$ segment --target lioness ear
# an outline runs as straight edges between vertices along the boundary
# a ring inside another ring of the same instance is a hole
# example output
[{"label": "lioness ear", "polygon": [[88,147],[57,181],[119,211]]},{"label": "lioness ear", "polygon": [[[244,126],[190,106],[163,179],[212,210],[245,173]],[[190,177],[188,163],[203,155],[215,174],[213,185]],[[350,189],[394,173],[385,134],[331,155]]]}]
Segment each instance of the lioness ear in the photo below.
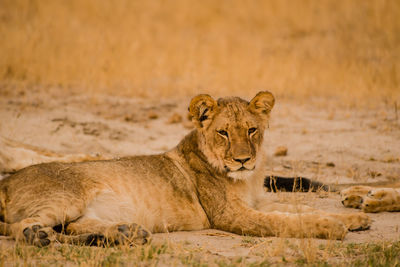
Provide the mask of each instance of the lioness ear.
[{"label": "lioness ear", "polygon": [[250,111],[257,113],[261,115],[265,115],[268,116],[274,105],[275,101],[275,99],[271,92],[265,91],[261,91],[250,101],[249,106]]},{"label": "lioness ear", "polygon": [[216,112],[218,106],[216,101],[210,96],[205,94],[201,94],[193,98],[189,106],[189,117],[195,125],[196,127],[201,128],[205,126],[209,123]]}]

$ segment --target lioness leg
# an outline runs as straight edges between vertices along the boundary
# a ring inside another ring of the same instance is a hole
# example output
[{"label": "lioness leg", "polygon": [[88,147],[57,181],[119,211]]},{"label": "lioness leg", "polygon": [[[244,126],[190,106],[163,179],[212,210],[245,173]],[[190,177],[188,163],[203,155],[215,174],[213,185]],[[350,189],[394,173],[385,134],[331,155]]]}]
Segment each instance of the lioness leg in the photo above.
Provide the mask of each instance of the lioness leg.
[{"label": "lioness leg", "polygon": [[56,233],[53,229],[54,226],[67,223],[74,220],[82,215],[82,211],[85,205],[83,200],[79,200],[72,197],[68,199],[64,197],[59,197],[56,195],[52,200],[51,198],[42,200],[31,200],[27,199],[26,195],[22,195],[20,198],[16,199],[14,205],[8,205],[6,208],[7,211],[5,221],[9,223],[5,225],[6,234],[13,237],[16,241],[38,246],[41,247],[49,245],[51,242],[56,240]]},{"label": "lioness leg", "polygon": [[105,236],[105,242],[112,245],[124,244],[135,245],[141,245],[147,243],[148,239],[150,236],[150,232],[146,230],[142,227],[134,223],[105,223],[101,221],[94,219],[83,217],[75,222],[71,223],[67,226],[67,233],[74,234],[99,234]]},{"label": "lioness leg", "polygon": [[[79,245],[95,245],[101,242],[101,241],[105,237],[101,235],[85,234],[77,235],[73,235],[73,236],[55,232],[49,229],[51,227],[44,228],[36,225],[31,227],[26,228],[24,235],[24,239],[26,238],[28,242],[31,244],[41,247],[48,245],[54,238],[61,243],[65,243]],[[12,236],[11,228],[11,224],[6,223],[4,222],[0,222],[0,235],[8,236]],[[50,240],[48,232],[52,233]],[[31,242],[28,241],[31,240]]]},{"label": "lioness leg", "polygon": [[301,205],[301,204],[297,205],[278,203],[269,203],[268,201],[264,201],[257,204],[255,208],[260,211],[265,212],[271,212],[275,211],[293,213],[309,213],[317,211],[317,210],[309,206],[305,205]]},{"label": "lioness leg", "polygon": [[[229,208],[225,210],[226,215],[214,221],[214,228],[239,234],[242,234],[258,236],[275,236],[284,237],[305,238],[343,239],[347,231],[346,227],[341,221],[329,216],[313,213],[307,213],[297,214],[277,211],[265,213],[251,209],[239,208],[232,214]],[[231,209],[232,211],[237,208],[236,207]],[[230,215],[235,213],[235,216]]]},{"label": "lioness leg", "polygon": [[356,231],[369,229],[371,222],[371,220],[367,214],[361,213],[342,214],[338,213],[330,213],[320,210],[313,208],[309,206],[299,204],[299,205],[276,203],[259,203],[256,208],[258,210],[264,212],[271,212],[275,211],[291,213],[314,214],[318,214],[328,216],[326,217],[331,217],[335,218],[339,220],[345,224],[348,230],[352,231]]}]

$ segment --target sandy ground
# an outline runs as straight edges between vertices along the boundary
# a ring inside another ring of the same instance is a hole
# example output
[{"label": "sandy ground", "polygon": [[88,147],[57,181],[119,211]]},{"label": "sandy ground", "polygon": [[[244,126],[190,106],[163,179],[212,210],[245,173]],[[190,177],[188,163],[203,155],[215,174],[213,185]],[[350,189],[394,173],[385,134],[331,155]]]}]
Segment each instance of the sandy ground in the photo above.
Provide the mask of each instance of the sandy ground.
[{"label": "sandy ground", "polygon": [[[94,95],[68,95],[57,90],[39,90],[21,91],[11,88],[0,88],[0,171],[4,172],[57,157],[66,160],[71,159],[64,155],[90,155],[95,158],[110,158],[128,155],[160,153],[174,147],[192,128],[186,117],[189,98],[161,99],[140,99]],[[397,118],[392,106],[381,105],[372,109],[349,107],[342,103],[320,99],[314,99],[299,103],[293,99],[278,100],[273,112],[265,147],[271,157],[269,163],[270,174],[299,175],[328,183],[338,184],[386,181],[400,182],[400,119]],[[196,232],[184,232],[154,235],[154,242],[170,242],[206,251],[211,255],[257,257],[259,251],[267,251],[273,258],[275,249],[284,245],[286,241],[279,238],[256,238],[252,239],[218,231],[209,230]],[[400,213],[384,213],[370,215],[373,220],[372,229],[361,232],[350,232],[343,242],[363,242],[400,239]],[[337,194],[297,193],[268,193],[276,201],[308,204],[331,212],[358,212],[342,207]],[[288,147],[288,156],[274,157],[273,153],[278,146]],[[296,253],[284,249],[278,251],[288,256]],[[7,238],[1,237],[0,244],[11,243]],[[303,240],[293,240],[300,247],[304,247]],[[313,240],[313,245],[330,241]]]}]

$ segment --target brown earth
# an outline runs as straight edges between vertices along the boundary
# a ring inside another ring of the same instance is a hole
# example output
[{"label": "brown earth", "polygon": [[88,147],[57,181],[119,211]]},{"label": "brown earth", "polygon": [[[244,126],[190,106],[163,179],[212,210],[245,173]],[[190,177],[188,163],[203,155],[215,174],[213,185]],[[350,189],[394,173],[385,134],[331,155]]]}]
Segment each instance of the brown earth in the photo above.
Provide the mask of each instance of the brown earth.
[{"label": "brown earth", "polygon": [[[4,86],[0,91],[0,171],[4,174],[24,166],[56,158],[68,161],[79,155],[83,160],[88,154],[92,158],[110,158],[131,155],[160,153],[174,147],[192,128],[186,117],[189,98],[159,99],[126,98],[103,95],[83,95],[69,94],[54,89],[21,91]],[[400,182],[400,120],[392,105],[377,105],[371,109],[347,106],[334,100],[324,99],[310,99],[306,102],[293,99],[277,99],[266,140],[265,146],[270,156],[270,173],[290,176],[299,175],[331,184],[370,183],[385,181]],[[213,230],[193,232],[183,232],[154,235],[154,243],[169,242],[204,252],[211,257],[218,255],[230,257],[248,256],[250,260],[264,257],[289,258],[301,252],[305,255],[321,244],[328,246],[333,242],[313,239],[302,240],[274,238],[250,238]],[[390,240],[400,240],[400,213],[369,214],[373,221],[371,230],[350,233],[345,237],[344,243]],[[267,193],[276,201],[307,204],[327,211],[338,212],[358,212],[342,206],[337,193]],[[277,147],[287,147],[287,155],[278,157],[273,155]],[[7,237],[1,237],[0,246],[13,244]]]}]

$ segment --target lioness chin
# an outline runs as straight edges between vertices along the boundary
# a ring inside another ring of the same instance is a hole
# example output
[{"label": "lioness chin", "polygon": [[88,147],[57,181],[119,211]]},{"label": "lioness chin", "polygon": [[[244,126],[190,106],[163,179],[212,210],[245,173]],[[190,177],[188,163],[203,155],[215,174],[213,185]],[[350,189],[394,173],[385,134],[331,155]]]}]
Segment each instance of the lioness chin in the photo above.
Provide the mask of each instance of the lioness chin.
[{"label": "lioness chin", "polygon": [[[258,175],[263,137],[275,100],[272,94],[266,91],[259,93],[249,102],[236,97],[222,98],[216,101],[208,95],[199,95],[193,98],[189,107],[190,118],[196,127],[172,150],[160,155],[127,157],[113,160],[76,163],[49,163],[30,166],[0,181],[1,219],[0,234],[9,235],[19,241],[39,246],[49,245],[54,240],[76,244],[106,243],[113,244],[144,244],[152,233],[213,228],[238,234],[258,236],[309,237],[343,239],[347,231],[368,228],[371,220],[364,214],[329,214],[306,206],[271,203],[263,189],[264,175]],[[54,231],[56,226],[61,226],[61,231]]]}]

